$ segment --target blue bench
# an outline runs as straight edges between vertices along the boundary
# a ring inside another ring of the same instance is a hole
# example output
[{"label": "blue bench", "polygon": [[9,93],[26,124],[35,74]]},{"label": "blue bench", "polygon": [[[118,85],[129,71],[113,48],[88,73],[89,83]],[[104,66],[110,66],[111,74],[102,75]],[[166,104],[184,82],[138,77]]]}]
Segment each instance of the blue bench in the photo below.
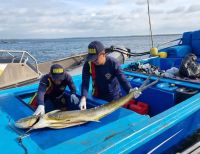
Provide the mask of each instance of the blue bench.
[{"label": "blue bench", "polygon": [[163,49],[161,50],[166,52],[168,53],[168,57],[171,58],[182,58],[186,56],[186,55],[190,53],[194,53],[197,57],[200,57],[200,30],[192,32],[184,32],[182,37],[181,42],[180,44]]}]

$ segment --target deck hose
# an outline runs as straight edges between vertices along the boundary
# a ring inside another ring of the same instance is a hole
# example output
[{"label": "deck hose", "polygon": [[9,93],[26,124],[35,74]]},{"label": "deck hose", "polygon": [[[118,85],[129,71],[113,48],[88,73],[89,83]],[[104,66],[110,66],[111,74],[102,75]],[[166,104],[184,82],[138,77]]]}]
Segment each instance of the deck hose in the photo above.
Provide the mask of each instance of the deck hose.
[{"label": "deck hose", "polygon": [[150,54],[150,51],[138,53],[136,53],[130,52],[132,51],[128,48],[122,47],[112,46],[110,47],[105,49],[106,54],[107,53],[116,52],[122,53],[124,55],[130,56],[129,57],[133,56],[137,57],[135,56],[142,56]]}]

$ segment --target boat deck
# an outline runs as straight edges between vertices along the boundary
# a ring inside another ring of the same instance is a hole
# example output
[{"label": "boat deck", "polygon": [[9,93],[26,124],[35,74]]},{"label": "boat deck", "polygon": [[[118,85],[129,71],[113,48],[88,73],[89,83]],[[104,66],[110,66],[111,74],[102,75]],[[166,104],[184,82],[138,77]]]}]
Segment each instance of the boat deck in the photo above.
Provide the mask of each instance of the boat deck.
[{"label": "boat deck", "polygon": [[[149,115],[141,115],[133,111],[123,108],[121,108],[109,115],[101,119],[100,122],[90,122],[82,125],[64,129],[56,130],[47,128],[33,131],[29,136],[23,139],[23,143],[27,148],[29,153],[63,153],[65,150],[68,153],[107,153],[111,152],[116,153],[123,152],[127,153],[131,152],[138,153],[143,153],[154,152],[161,153],[175,142],[179,142],[180,138],[184,138],[199,127],[200,101],[200,93],[197,93],[178,103],[176,97],[176,92],[170,89],[165,89],[164,88],[157,86],[163,82],[170,82],[179,86],[186,86],[200,90],[198,85],[191,83],[178,82],[174,80],[161,79],[160,82],[144,91],[142,97],[138,97],[138,101],[142,101],[148,103],[150,106]],[[0,143],[0,148],[5,149],[5,153],[11,153],[15,152],[20,153],[24,153],[24,149],[20,145],[16,138],[20,135],[9,126],[9,119],[12,123],[15,121],[23,117],[32,115],[33,111],[27,104],[33,94],[37,91],[38,83],[31,85],[0,91],[0,109],[1,121],[0,134],[5,142]],[[125,73],[128,79],[133,87],[140,86],[147,76],[148,75]],[[107,102],[91,97],[91,90],[87,101],[88,107],[98,106]],[[76,85],[78,95],[80,98],[81,84],[81,75],[77,76],[74,76],[73,79]],[[156,77],[152,77],[151,80],[156,80]],[[9,144],[9,148],[5,148]]]},{"label": "boat deck", "polygon": [[[63,129],[58,130],[48,129],[44,129],[33,131],[30,136],[23,139],[23,143],[27,148],[29,153],[38,153],[42,152],[47,153],[56,153],[60,152],[65,151],[76,153],[82,152],[96,145],[101,144],[107,140],[131,127],[135,126],[140,123],[148,120],[149,118],[148,116],[144,116],[123,108],[120,109],[108,116],[104,118],[99,122],[91,122],[80,126]],[[0,135],[4,140],[4,142],[0,144],[0,148],[4,149],[4,153],[14,153],[12,152],[20,153],[24,152],[21,146],[17,143],[17,137],[20,135],[12,129],[9,125],[9,119],[11,123],[23,117],[29,116],[33,113],[32,109],[26,104],[26,99],[20,99],[24,92],[20,91],[15,94],[6,94],[0,96],[0,110],[1,120]],[[36,90],[36,85],[32,85],[30,92]],[[9,142],[9,148],[3,148],[8,146]],[[21,129],[20,132],[25,133]]]}]

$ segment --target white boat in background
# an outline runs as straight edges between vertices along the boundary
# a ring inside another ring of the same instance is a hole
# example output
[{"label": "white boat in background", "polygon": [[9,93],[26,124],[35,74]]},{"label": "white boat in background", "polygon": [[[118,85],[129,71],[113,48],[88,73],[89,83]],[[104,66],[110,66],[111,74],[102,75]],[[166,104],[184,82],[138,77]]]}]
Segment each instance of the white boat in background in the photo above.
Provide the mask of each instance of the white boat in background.
[{"label": "white boat in background", "polygon": [[[51,65],[56,63],[62,65],[66,71],[68,71],[71,75],[75,75],[80,74],[80,73],[82,69],[82,65],[87,54],[88,53],[79,53],[81,54],[71,56],[56,60],[46,61],[48,62],[38,63],[37,61],[29,52],[25,51],[2,50],[0,50],[0,51],[0,89],[5,89],[13,87],[16,87],[28,84],[35,82],[39,80],[42,74],[45,74],[49,72],[50,68]],[[123,53],[116,52],[112,51],[114,52],[109,53],[108,52],[109,56],[115,57],[122,65],[127,58],[128,57],[126,53],[122,54]]]}]

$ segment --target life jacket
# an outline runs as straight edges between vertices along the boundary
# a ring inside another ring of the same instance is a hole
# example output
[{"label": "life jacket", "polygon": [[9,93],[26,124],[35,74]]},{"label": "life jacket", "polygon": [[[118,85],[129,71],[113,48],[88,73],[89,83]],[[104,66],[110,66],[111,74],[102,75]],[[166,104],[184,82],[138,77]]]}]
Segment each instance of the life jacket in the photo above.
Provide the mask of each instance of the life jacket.
[{"label": "life jacket", "polygon": [[96,77],[95,64],[92,62],[88,62],[89,64],[89,69],[90,67],[89,71],[92,77],[92,95],[96,97],[98,97],[99,94],[97,85],[96,81]]},{"label": "life jacket", "polygon": [[48,77],[49,84],[46,90],[46,94],[50,94],[53,89],[52,82],[53,81],[49,78]]}]

